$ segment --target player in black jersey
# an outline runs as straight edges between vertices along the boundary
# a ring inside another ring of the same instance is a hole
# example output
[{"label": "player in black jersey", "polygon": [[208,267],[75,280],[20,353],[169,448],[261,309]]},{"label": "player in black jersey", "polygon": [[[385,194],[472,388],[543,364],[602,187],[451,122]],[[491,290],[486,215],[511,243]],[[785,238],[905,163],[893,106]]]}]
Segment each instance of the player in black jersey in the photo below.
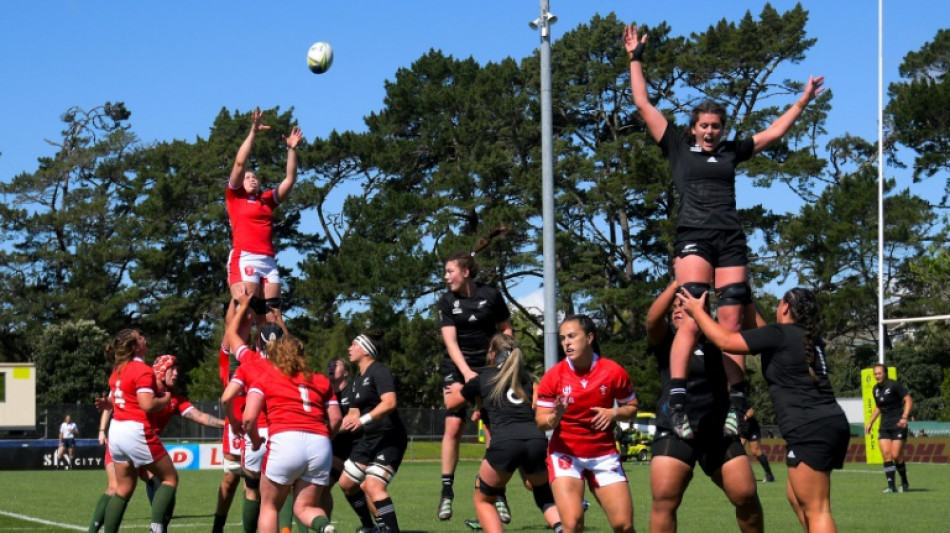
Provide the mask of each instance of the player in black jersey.
[{"label": "player in black jersey", "polygon": [[[730,332],[740,331],[742,306],[750,302],[751,292],[747,283],[747,244],[736,208],[735,182],[736,166],[767,147],[785,134],[813,98],[823,91],[823,77],[810,77],[799,100],[762,132],[741,140],[723,141],[726,116],[724,108],[715,102],[705,101],[692,111],[685,136],[674,129],[663,115],[650,101],[641,62],[647,36],[639,37],[635,24],[626,27],[622,40],[630,58],[631,85],[634,101],[649,131],[669,161],[673,182],[679,196],[676,226],[674,272],[679,285],[696,297],[708,291],[713,281],[717,295],[717,320]],[[675,422],[674,430],[683,438],[690,438],[691,430],[683,410],[689,353],[699,334],[694,326],[678,329],[671,353],[671,383],[670,404]],[[726,368],[733,404],[723,429],[726,435],[736,436],[745,400],[744,381],[744,357],[727,352]]]},{"label": "player in black jersey", "polygon": [[709,316],[705,309],[705,295],[697,299],[686,291],[679,291],[678,298],[684,303],[686,311],[695,318],[701,331],[721,349],[740,354],[761,354],[763,372],[778,419],[779,428],[786,441],[788,474],[787,497],[805,531],[833,532],[837,530],[831,511],[831,470],[842,468],[850,439],[850,426],[842,409],[836,402],[828,376],[828,367],[820,334],[821,312],[814,293],[804,288],[795,288],[788,291],[780,301],[776,312],[777,324],[767,326],[759,314],[756,321],[763,326],[737,333],[728,331]]},{"label": "player in black jersey", "polygon": [[[881,419],[879,428],[878,439],[884,462],[884,469],[888,485],[884,493],[905,492],[909,489],[904,458],[904,448],[908,434],[907,422],[913,403],[911,396],[900,382],[887,378],[885,365],[879,364],[872,367],[876,383],[872,391],[876,406],[864,431],[869,434],[873,424],[880,415]],[[900,475],[902,483],[900,488],[896,488],[895,471]]]},{"label": "player in black jersey", "polygon": [[[348,362],[340,357],[333,357],[328,362],[326,375],[329,380],[339,402],[341,412],[345,415],[349,413],[350,403],[348,392],[351,385],[349,378],[350,374]],[[332,462],[329,487],[338,482],[343,472],[344,463],[349,457],[357,433],[347,431],[339,431],[332,439]],[[330,489],[322,492],[321,508],[325,510],[328,517],[332,516],[334,504]]]},{"label": "player in black jersey", "polygon": [[[399,528],[394,505],[387,488],[399,468],[408,444],[407,432],[397,411],[397,397],[394,377],[389,368],[377,361],[382,335],[377,329],[357,336],[349,347],[349,361],[358,366],[359,374],[352,378],[348,392],[349,410],[342,423],[341,430],[352,432],[363,431],[356,438],[349,456],[344,465],[344,475],[340,477],[339,484],[349,503],[361,521],[360,533],[371,532],[378,526],[382,533],[399,533]],[[367,502],[371,502],[376,511],[375,522]]]},{"label": "player in black jersey", "polygon": [[[446,350],[440,368],[443,379],[443,393],[445,397],[460,390],[463,384],[476,376],[483,365],[491,338],[496,333],[512,334],[509,311],[501,294],[495,288],[474,281],[479,269],[474,255],[489,244],[493,238],[506,232],[507,228],[501,226],[493,229],[489,236],[481,238],[471,252],[456,252],[446,261],[444,278],[448,289],[437,302],[439,323]],[[454,494],[454,475],[459,456],[459,449],[466,412],[464,406],[458,409],[447,409],[441,451],[442,473],[442,489],[437,515],[440,520],[451,519]],[[503,493],[498,499],[499,513],[511,520]]]},{"label": "player in black jersey", "polygon": [[683,323],[692,321],[675,297],[678,286],[674,280],[654,301],[647,313],[647,337],[650,351],[655,358],[661,377],[661,393],[657,403],[657,432],[652,445],[651,486],[653,496],[650,518],[650,532],[671,532],[677,530],[677,512],[691,480],[696,463],[723,491],[735,508],[735,516],[741,532],[763,531],[763,510],[759,499],[754,475],[740,443],[733,437],[723,436],[721,429],[730,405],[721,351],[714,345],[702,338],[691,352],[686,388],[688,401],[685,410],[695,431],[694,438],[687,440],[680,437],[673,431],[669,414],[665,409],[670,387],[669,355],[675,332]]},{"label": "player in black jersey", "polygon": [[750,406],[745,413],[740,424],[740,441],[744,447],[748,443],[749,454],[757,459],[765,473],[764,482],[774,482],[775,479],[770,467],[767,456],[763,453],[759,443],[761,439],[761,429],[760,425],[755,417],[755,408]]},{"label": "player in black jersey", "polygon": [[503,490],[515,471],[521,468],[532,488],[535,501],[548,523],[556,533],[560,533],[562,528],[546,471],[547,438],[536,426],[534,409],[536,380],[527,372],[523,354],[511,335],[497,334],[492,337],[484,370],[458,390],[453,391],[445,397],[447,408],[463,407],[467,401],[473,405],[480,400],[492,423],[492,438],[479,470],[474,497],[475,508],[481,528],[490,533],[503,532],[503,526],[495,505],[497,497]]}]

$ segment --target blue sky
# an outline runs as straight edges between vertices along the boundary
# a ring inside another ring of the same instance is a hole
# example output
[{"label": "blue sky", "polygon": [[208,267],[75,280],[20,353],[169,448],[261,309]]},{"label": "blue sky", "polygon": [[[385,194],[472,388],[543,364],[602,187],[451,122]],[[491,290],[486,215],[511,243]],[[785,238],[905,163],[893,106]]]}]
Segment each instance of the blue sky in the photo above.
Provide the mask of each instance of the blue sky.
[{"label": "blue sky", "polygon": [[[334,130],[364,130],[363,117],[382,108],[383,83],[431,48],[458,57],[472,57],[482,63],[526,56],[539,46],[539,35],[527,25],[539,12],[538,0],[483,0],[475,3],[444,0],[287,1],[276,3],[208,0],[156,3],[120,1],[5,1],[0,9],[0,100],[4,105],[4,124],[0,132],[0,181],[36,168],[36,158],[54,153],[44,139],[59,139],[61,113],[73,105],[88,109],[109,101],[123,101],[130,110],[132,128],[143,142],[204,138],[221,107],[245,112],[255,106],[292,108],[308,139]],[[810,12],[808,34],[819,39],[804,63],[782,71],[779,77],[806,80],[809,74],[823,74],[836,95],[828,125],[831,136],[847,133],[877,139],[878,0],[816,1],[802,2]],[[766,2],[678,2],[673,10],[668,2],[550,0],[550,9],[559,19],[552,29],[553,40],[598,14],[616,12],[621,19],[654,25],[667,20],[675,35],[701,31],[722,18],[737,21],[749,9],[755,17]],[[950,26],[950,3],[943,0],[884,1],[884,83],[895,80],[902,56],[931,40],[941,25]],[[331,71],[314,76],[306,69],[305,52],[314,41],[328,41],[336,54]],[[765,192],[752,189],[738,193],[740,207],[764,201]],[[780,12],[791,8],[796,2],[781,0],[771,2]]]}]

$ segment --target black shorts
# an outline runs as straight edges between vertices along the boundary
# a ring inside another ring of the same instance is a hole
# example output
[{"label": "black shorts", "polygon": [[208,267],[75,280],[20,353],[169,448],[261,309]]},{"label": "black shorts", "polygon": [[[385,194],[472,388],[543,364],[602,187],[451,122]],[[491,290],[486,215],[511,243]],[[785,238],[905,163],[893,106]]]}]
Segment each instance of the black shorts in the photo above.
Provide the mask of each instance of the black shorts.
[{"label": "black shorts", "polygon": [[885,428],[882,423],[878,433],[878,440],[897,440],[906,441],[908,436],[908,429],[898,427],[896,423],[892,426]]},{"label": "black shorts", "polygon": [[[444,358],[440,367],[440,373],[442,376],[442,384],[443,388],[447,388],[456,383],[464,385],[465,381],[463,376],[459,369],[450,359]],[[466,406],[455,409],[446,411],[446,417],[452,417],[461,418],[464,420],[468,420],[468,412]],[[484,425],[489,425],[488,414],[483,408],[480,412]],[[484,370],[485,366],[477,366],[479,367],[469,366],[473,371],[480,374]]]},{"label": "black shorts", "polygon": [[740,427],[740,438],[746,441],[759,441],[761,438],[761,429],[759,424],[755,418],[743,421]]},{"label": "black shorts", "polygon": [[844,462],[850,442],[850,426],[844,416],[835,416],[817,420],[793,429],[783,435],[787,445],[786,466],[794,467],[803,462],[813,469],[819,471],[829,471],[843,468]]},{"label": "black shorts", "polygon": [[500,441],[492,440],[490,445],[485,454],[485,459],[491,467],[497,471],[513,472],[522,467],[526,474],[531,474],[546,471],[547,448],[548,442],[546,438],[532,438],[530,439],[508,439]]},{"label": "black shorts", "polygon": [[71,449],[75,448],[76,444],[75,439],[73,438],[67,438],[62,440],[62,445],[64,449]]},{"label": "black shorts", "polygon": [[408,444],[408,439],[404,433],[396,432],[385,432],[378,435],[365,435],[354,443],[349,459],[357,463],[367,465],[373,463],[391,467],[394,471],[399,468]]},{"label": "black shorts", "polygon": [[746,266],[748,262],[748,251],[745,234],[741,228],[733,230],[678,229],[674,241],[674,254],[678,259],[691,255],[699,255],[715,268],[724,267]]},{"label": "black shorts", "polygon": [[661,456],[672,457],[686,464],[692,469],[698,461],[705,475],[712,477],[724,464],[737,457],[744,457],[746,453],[740,442],[733,437],[725,437],[718,433],[696,434],[692,440],[684,440],[677,436],[671,429],[659,429],[652,443],[651,452],[654,457]]}]

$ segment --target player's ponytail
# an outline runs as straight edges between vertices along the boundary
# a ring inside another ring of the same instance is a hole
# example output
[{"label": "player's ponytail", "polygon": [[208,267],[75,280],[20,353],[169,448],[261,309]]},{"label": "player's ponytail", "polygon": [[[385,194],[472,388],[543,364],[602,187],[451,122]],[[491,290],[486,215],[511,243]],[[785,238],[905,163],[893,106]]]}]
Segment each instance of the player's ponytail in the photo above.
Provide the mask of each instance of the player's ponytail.
[{"label": "player's ponytail", "polygon": [[[798,287],[789,290],[782,299],[788,304],[791,315],[795,322],[806,330],[803,342],[803,346],[806,356],[809,373],[813,381],[818,381],[814,366],[820,348],[822,323],[821,311],[814,293],[807,289]],[[822,374],[826,373],[826,370],[822,369]]]},{"label": "player's ponytail", "polygon": [[133,359],[138,345],[138,331],[133,329],[123,329],[107,344],[104,351],[106,359],[117,370]]},{"label": "player's ponytail", "polygon": [[500,225],[491,229],[488,235],[480,237],[470,252],[461,251],[454,252],[449,258],[447,262],[455,262],[461,270],[468,270],[469,274],[468,278],[475,278],[479,270],[477,262],[475,258],[476,254],[485,248],[496,238],[502,238],[510,231],[508,227],[504,225]]}]

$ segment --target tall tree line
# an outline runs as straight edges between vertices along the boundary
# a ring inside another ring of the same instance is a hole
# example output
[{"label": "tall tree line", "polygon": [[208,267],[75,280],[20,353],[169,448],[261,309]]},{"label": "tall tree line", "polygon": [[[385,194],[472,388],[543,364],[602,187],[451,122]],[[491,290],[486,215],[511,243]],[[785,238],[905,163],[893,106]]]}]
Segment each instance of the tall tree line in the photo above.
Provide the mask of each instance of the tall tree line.
[{"label": "tall tree line", "polygon": [[[365,118],[366,132],[335,132],[299,147],[300,173],[294,194],[278,211],[275,239],[283,257],[300,257],[297,265],[281,260],[290,328],[307,342],[316,366],[343,352],[356,331],[372,324],[386,331],[384,358],[400,380],[402,406],[440,406],[440,383],[436,367],[443,348],[432,306],[439,291],[444,260],[455,250],[468,250],[495,225],[507,224],[511,233],[478,255],[482,280],[499,286],[513,310],[517,334],[537,372],[543,371],[541,318],[510,296],[518,284],[538,285],[542,279],[539,55],[485,64],[431,50],[388,81],[383,107]],[[0,308],[8,326],[0,355],[6,361],[36,360],[55,372],[58,344],[89,342],[81,357],[95,383],[70,389],[47,388],[41,402],[85,401],[104,389],[108,370],[101,355],[102,339],[124,327],[140,327],[150,340],[151,353],[177,353],[188,373],[192,398],[214,398],[221,392],[214,369],[227,288],[224,273],[230,238],[223,197],[231,161],[249,122],[249,111],[221,109],[206,138],[142,145],[134,135],[132,112],[121,103],[65,111],[62,137],[35,170],[0,182],[0,222],[6,239],[0,254],[0,279],[9,291]],[[599,15],[555,41],[552,49],[558,290],[559,311],[587,313],[598,319],[603,352],[626,366],[638,384],[643,405],[652,405],[658,386],[654,363],[645,356],[645,309],[669,279],[675,198],[667,166],[633,107],[620,19]],[[876,142],[826,130],[826,119],[833,111],[834,92],[826,91],[781,142],[745,165],[743,179],[804,206],[795,213],[780,213],[739,197],[740,212],[751,239],[755,285],[763,307],[770,308],[778,296],[763,293],[764,286],[794,282],[817,291],[824,308],[839,394],[858,391],[857,371],[876,359],[877,327]],[[801,82],[779,78],[783,67],[806,61],[815,39],[807,34],[808,13],[799,6],[783,13],[767,5],[760,13],[712,25],[704,32],[683,36],[664,23],[649,28],[646,72],[656,106],[679,128],[695,104],[710,98],[727,105],[729,136],[751,135],[771,122],[801,89]],[[889,313],[936,312],[948,302],[930,289],[946,291],[948,269],[939,204],[895,189],[891,180],[886,201]],[[905,60],[907,83],[891,86],[889,154],[903,144],[921,150],[921,176],[946,172],[946,162],[934,161],[947,130],[934,125],[928,131],[912,117],[924,82],[936,101],[946,90],[946,36]],[[950,342],[939,328],[920,328],[893,341],[896,360],[945,372],[950,366]],[[275,132],[258,140],[252,163],[266,184],[283,174],[281,139]],[[264,118],[274,132],[288,131],[297,122],[292,110],[268,109]],[[949,373],[942,390],[927,390],[935,413],[946,407]],[[918,131],[936,145],[921,145],[909,131]]]}]

